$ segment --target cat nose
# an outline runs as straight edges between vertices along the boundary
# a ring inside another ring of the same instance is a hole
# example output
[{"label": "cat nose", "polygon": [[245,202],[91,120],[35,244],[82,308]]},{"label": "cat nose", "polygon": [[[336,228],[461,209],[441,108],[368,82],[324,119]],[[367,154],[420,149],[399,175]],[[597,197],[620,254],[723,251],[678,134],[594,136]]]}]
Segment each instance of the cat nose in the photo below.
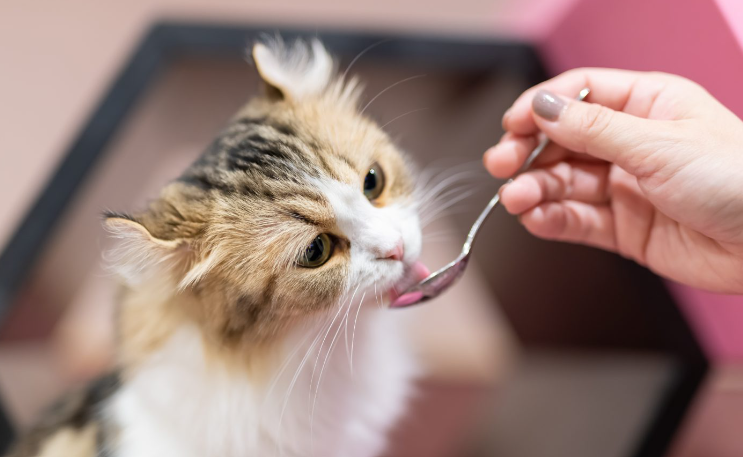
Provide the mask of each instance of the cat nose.
[{"label": "cat nose", "polygon": [[395,247],[389,250],[381,256],[382,259],[395,260],[399,261],[403,259],[404,253],[404,248],[403,241],[399,240],[395,246]]}]

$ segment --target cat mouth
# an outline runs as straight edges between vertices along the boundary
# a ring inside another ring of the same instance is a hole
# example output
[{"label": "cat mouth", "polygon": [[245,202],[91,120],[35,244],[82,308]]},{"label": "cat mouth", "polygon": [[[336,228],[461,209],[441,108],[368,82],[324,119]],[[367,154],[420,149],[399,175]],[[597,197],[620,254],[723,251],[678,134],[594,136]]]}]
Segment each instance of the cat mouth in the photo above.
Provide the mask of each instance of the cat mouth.
[{"label": "cat mouth", "polygon": [[417,261],[406,268],[405,276],[387,292],[389,300],[388,303],[393,303],[408,289],[429,276],[431,271],[420,261]]}]

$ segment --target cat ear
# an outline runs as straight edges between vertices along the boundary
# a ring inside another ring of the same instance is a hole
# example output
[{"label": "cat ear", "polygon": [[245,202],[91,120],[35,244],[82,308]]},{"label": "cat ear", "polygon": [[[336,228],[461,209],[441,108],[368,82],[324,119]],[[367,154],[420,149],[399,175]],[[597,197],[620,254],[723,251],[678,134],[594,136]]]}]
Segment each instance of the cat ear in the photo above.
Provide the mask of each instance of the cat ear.
[{"label": "cat ear", "polygon": [[315,39],[309,43],[299,40],[295,41],[291,46],[287,46],[279,39],[255,43],[252,51],[252,55],[261,78],[269,86],[269,94],[277,98],[298,101],[306,97],[319,94],[325,89],[331,80],[334,69],[333,60],[319,40]]},{"label": "cat ear", "polygon": [[130,216],[108,213],[105,219],[105,226],[112,235],[120,240],[119,245],[107,254],[107,261],[111,267],[125,279],[130,284],[138,284],[146,277],[151,277],[155,275],[162,275],[166,278],[175,279],[187,269],[191,255],[191,248],[189,240],[165,240],[154,237],[145,226]]}]

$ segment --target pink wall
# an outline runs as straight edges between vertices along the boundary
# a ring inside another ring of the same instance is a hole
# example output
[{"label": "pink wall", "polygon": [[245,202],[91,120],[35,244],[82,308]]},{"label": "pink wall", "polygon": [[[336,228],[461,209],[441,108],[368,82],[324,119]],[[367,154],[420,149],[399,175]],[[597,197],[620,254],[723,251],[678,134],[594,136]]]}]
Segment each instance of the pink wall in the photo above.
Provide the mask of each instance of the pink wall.
[{"label": "pink wall", "polygon": [[743,296],[733,295],[715,294],[669,282],[668,285],[671,292],[683,309],[694,330],[700,339],[705,351],[717,362],[730,363],[743,362]]},{"label": "pink wall", "polygon": [[743,42],[743,19],[743,3],[739,0],[715,0],[728,25],[736,37],[739,44]]},{"label": "pink wall", "polygon": [[638,70],[654,70],[675,73],[697,81],[739,115],[743,115],[743,91],[739,88],[743,75],[743,54],[736,35],[728,25],[731,21],[743,27],[743,15],[726,18],[713,0],[605,0],[584,0],[575,5],[540,43],[541,52],[550,70],[557,73],[573,67],[588,66],[617,67]]},{"label": "pink wall", "polygon": [[[555,74],[574,67],[593,66],[662,71],[678,74],[699,82],[739,116],[743,116],[743,45],[743,3],[739,0],[573,0],[556,0],[548,9],[549,14],[530,15],[542,18],[542,23],[526,20],[518,22],[520,35],[529,37],[537,42],[550,73]],[[671,283],[670,289],[679,302],[708,354],[718,362],[743,361],[743,297],[713,294]]]}]

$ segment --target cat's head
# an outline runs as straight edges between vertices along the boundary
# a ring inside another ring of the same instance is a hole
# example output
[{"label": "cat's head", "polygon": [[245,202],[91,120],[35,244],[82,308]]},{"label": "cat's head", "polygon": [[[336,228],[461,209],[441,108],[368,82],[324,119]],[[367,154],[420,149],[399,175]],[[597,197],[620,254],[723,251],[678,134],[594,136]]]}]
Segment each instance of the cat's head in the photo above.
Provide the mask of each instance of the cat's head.
[{"label": "cat's head", "polygon": [[196,317],[224,336],[233,337],[249,333],[270,335],[285,319],[337,308],[356,294],[356,301],[363,293],[387,302],[389,290],[422,275],[416,263],[422,245],[411,171],[403,155],[376,124],[359,112],[357,84],[336,78],[333,60],[318,41],[293,43],[290,47],[278,41],[255,44],[252,55],[265,87],[264,92],[244,106],[198,161],[166,187],[146,211],[129,216],[108,214],[107,226],[124,240],[116,258],[118,270],[132,286],[156,282],[191,297]]}]

